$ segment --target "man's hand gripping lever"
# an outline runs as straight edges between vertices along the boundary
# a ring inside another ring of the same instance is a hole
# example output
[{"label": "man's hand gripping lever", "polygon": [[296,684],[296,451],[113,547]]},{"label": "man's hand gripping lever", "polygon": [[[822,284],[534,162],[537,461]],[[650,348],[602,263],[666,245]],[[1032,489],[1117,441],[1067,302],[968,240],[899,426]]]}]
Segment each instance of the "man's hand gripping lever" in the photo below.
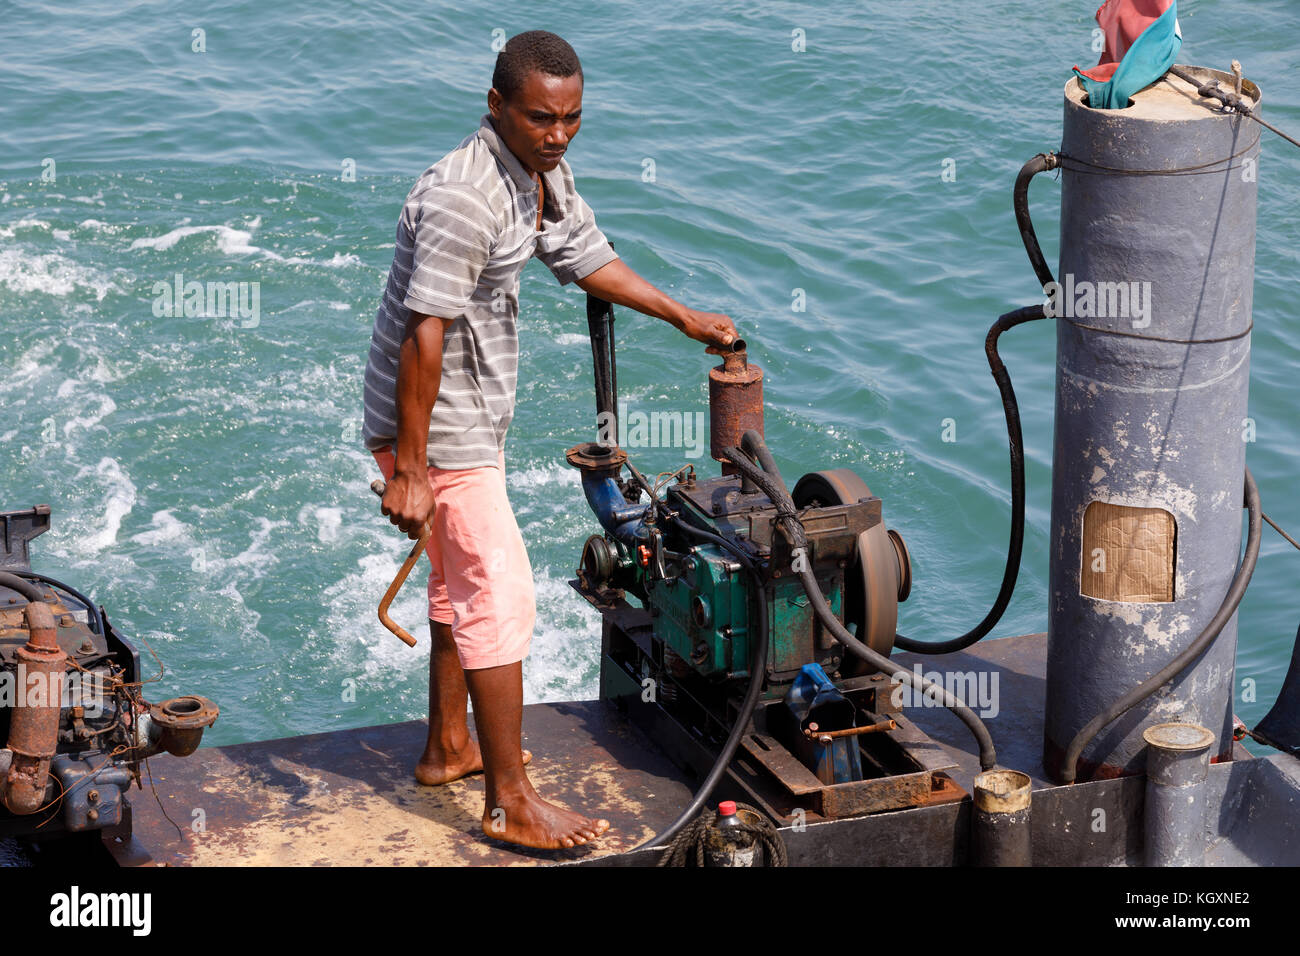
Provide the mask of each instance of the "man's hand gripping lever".
[{"label": "man's hand gripping lever", "polygon": [[[418,539],[387,590],[378,607],[378,616],[381,623],[407,645],[412,647],[416,646],[416,639],[393,620],[388,612],[390,605],[426,547],[432,530],[432,510],[431,508],[419,534]],[[372,491],[383,500],[388,487],[383,480],[376,479],[370,486]],[[402,528],[408,535],[412,534],[412,528]],[[388,508],[382,509],[386,515],[390,514]],[[401,527],[400,523],[394,518],[394,523]]]}]

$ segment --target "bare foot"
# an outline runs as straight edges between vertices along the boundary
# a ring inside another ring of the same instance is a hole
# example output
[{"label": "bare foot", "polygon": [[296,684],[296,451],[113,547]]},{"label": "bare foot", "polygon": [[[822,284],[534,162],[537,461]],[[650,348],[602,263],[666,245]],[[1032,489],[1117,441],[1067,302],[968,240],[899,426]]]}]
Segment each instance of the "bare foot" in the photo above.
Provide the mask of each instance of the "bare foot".
[{"label": "bare foot", "polygon": [[484,809],[483,828],[487,835],[499,840],[537,849],[553,849],[570,848],[584,844],[598,837],[610,828],[609,821],[602,819],[592,819],[547,802],[534,792],[510,801],[500,801],[494,806],[490,804]]},{"label": "bare foot", "polygon": [[[415,767],[415,777],[418,783],[427,786],[442,785],[472,774],[483,772],[483,764],[479,745],[471,738],[466,747],[455,752],[427,747]],[[524,749],[522,753],[522,763],[527,766],[532,760],[531,751]]]}]

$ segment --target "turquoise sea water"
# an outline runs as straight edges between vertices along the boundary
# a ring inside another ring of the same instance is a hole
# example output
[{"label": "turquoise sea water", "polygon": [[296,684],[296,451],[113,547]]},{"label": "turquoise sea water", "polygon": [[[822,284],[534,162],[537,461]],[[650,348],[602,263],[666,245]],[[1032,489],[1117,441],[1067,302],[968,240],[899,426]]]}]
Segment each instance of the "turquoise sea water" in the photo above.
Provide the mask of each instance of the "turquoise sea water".
[{"label": "turquoise sea water", "polygon": [[[899,628],[913,637],[951,638],[982,617],[998,588],[1010,519],[1005,426],[983,353],[984,332],[999,313],[1040,299],[1010,212],[1011,182],[1026,158],[1059,145],[1062,89],[1073,65],[1092,65],[1093,1],[787,3],[430,5],[219,2],[9,3],[0,42],[0,508],[50,503],[54,529],[34,545],[35,565],[96,596],[122,631],[148,641],[167,666],[150,698],[188,690],[216,698],[224,714],[206,742],[228,743],[424,717],[428,652],[408,650],[375,622],[374,607],[406,550],[366,487],[378,472],[360,443],[361,373],[402,199],[417,175],[477,127],[491,78],[494,37],[542,27],[566,36],[586,70],[583,129],[568,154],[581,190],[628,264],[689,306],[731,314],[766,374],[768,440],[789,480],[813,468],[854,467],[868,482],[912,550],[916,581]],[[508,443],[509,490],[536,572],[539,620],[525,676],[529,701],[593,698],[597,690],[598,619],[565,583],[594,524],[562,452],[592,431],[591,367],[582,294],[530,263],[522,283],[519,405]],[[1266,134],[1261,172],[1251,412],[1259,435],[1248,456],[1269,514],[1300,532],[1296,406],[1299,151]],[[1220,67],[1240,58],[1277,124],[1300,132],[1299,8],[1285,0],[1182,2],[1183,61]],[[1054,335],[1044,323],[1007,335],[1003,351],[1020,397],[1028,452],[1029,528],[1018,592],[995,637],[1045,629]],[[1267,530],[1262,560],[1240,614],[1239,676],[1258,685],[1236,710],[1253,725],[1279,689],[1300,614],[1300,556]],[[631,409],[705,412],[710,356],[665,324],[622,309],[617,323],[621,393]],[[155,315],[156,286],[180,274],[185,281],[259,283],[259,318]],[[1059,186],[1041,176],[1031,194],[1040,234],[1054,262]],[[422,583],[412,583],[394,607],[395,617],[426,639]],[[650,474],[694,461],[682,449],[644,448],[634,458]],[[807,311],[791,310],[793,289],[805,290]],[[954,419],[957,441],[943,442],[943,420]]]}]

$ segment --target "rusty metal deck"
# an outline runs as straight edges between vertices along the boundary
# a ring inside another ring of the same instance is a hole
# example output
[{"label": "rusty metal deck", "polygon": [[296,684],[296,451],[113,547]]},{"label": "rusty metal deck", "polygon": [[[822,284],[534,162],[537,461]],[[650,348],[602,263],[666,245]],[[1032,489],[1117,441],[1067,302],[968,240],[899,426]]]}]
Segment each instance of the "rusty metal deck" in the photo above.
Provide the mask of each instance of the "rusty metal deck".
[{"label": "rusty metal deck", "polygon": [[484,783],[480,774],[440,787],[421,787],[412,776],[413,765],[424,745],[427,723],[419,721],[198,750],[184,760],[162,755],[149,760],[159,801],[146,789],[131,791],[133,838],[130,844],[106,840],[119,863],[184,866],[435,865],[525,865],[569,862],[622,852],[635,846],[672,821],[692,796],[679,771],[600,701],[528,705],[523,711],[524,745],[534,753],[529,774],[541,795],[563,805],[609,819],[613,827],[594,846],[566,851],[530,851],[487,838],[480,831]]}]

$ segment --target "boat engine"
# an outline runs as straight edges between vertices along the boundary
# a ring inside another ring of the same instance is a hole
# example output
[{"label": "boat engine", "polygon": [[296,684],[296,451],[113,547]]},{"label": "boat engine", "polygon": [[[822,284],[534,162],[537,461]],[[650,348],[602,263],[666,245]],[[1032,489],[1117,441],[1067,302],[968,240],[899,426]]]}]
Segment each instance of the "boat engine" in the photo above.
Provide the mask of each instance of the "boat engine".
[{"label": "boat engine", "polygon": [[[650,483],[636,468],[609,430],[617,403],[612,338],[612,307],[589,296],[600,440],[568,448],[566,460],[581,471],[585,498],[604,530],[586,541],[573,587],[603,615],[601,696],[629,715],[680,765],[702,776],[728,762],[724,742],[739,737],[725,790],[754,803],[780,821],[841,817],[959,799],[965,794],[945,772],[953,762],[901,713],[899,681],[847,652],[814,608],[807,570],[839,623],[883,661],[894,645],[898,606],[910,591],[911,563],[902,536],[885,525],[882,502],[852,470],[836,469],[806,473],[789,493],[803,536],[790,534],[787,509],[762,487],[752,461],[738,464],[733,455],[771,460],[763,440],[762,370],[748,362],[745,342],[711,350],[723,363],[710,371],[711,447],[723,474],[706,479],[689,464]],[[761,695],[750,704],[747,688]]]},{"label": "boat engine", "polygon": [[75,589],[30,569],[29,542],[50,527],[50,506],[38,505],[29,509],[0,512],[0,742],[0,835],[40,839],[88,831],[129,827],[127,792],[132,782],[141,787],[141,765],[148,757],[164,751],[180,757],[192,753],[219,714],[216,704],[201,696],[183,696],[152,705],[143,696],[139,653],[109,622],[105,611]]}]

